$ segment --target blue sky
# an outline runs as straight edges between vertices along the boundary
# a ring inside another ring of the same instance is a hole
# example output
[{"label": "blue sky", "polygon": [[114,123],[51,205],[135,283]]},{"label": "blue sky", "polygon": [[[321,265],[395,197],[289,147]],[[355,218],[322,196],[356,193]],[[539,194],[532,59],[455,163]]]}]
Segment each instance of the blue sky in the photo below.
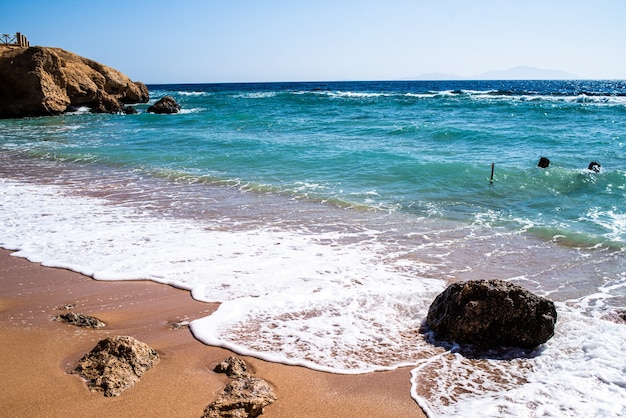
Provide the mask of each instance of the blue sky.
[{"label": "blue sky", "polygon": [[135,80],[147,83],[165,83],[407,79],[426,73],[445,73],[468,78],[484,72],[522,66],[561,70],[585,78],[626,78],[626,0],[345,0],[247,0],[201,1],[187,0],[29,1],[0,0],[0,33],[25,33],[32,45],[60,47],[116,68]]}]

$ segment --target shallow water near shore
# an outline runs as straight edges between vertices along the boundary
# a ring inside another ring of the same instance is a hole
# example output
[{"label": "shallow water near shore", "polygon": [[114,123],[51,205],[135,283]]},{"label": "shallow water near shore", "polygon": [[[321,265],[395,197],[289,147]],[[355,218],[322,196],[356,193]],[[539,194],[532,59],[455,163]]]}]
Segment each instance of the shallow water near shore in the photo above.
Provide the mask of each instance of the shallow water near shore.
[{"label": "shallow water near shore", "polygon": [[[1,245],[33,261],[74,270],[101,280],[149,279],[190,290],[195,299],[223,303],[214,315],[191,322],[192,333],[201,341],[273,361],[339,373],[360,373],[411,365],[414,398],[431,415],[529,416],[620,415],[626,412],[626,362],[623,358],[626,328],[614,311],[624,307],[626,280],[624,254],[626,235],[624,148],[626,93],[622,82],[513,82],[503,84],[469,83],[348,83],[151,86],[152,98],[171,93],[184,108],[180,115],[96,115],[81,113],[59,117],[0,121],[0,191]],[[463,357],[455,347],[434,347],[418,332],[432,299],[452,281],[501,277],[556,301],[559,317],[556,336],[537,351],[471,359]],[[542,154],[553,160],[548,170],[534,167]],[[599,174],[585,170],[590,158],[604,166]],[[491,162],[496,163],[493,183],[489,181]]]}]

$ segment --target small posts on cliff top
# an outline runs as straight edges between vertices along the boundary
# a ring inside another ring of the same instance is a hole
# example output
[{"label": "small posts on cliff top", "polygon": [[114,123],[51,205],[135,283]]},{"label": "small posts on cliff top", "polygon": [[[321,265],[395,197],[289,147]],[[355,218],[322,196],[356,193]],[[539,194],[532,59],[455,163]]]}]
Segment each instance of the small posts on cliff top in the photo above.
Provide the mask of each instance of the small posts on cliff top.
[{"label": "small posts on cliff top", "polygon": [[28,41],[25,35],[18,32],[14,35],[8,34],[4,34],[0,35],[0,44],[5,45],[17,46],[23,48],[27,48],[30,46]]},{"label": "small posts on cliff top", "polygon": [[492,163],[491,166],[491,173],[489,181],[491,185],[492,183],[493,185],[493,181],[494,173],[495,163]]},{"label": "small posts on cliff top", "polygon": [[27,48],[30,46],[28,41],[25,35],[24,35],[17,31],[16,36],[17,45],[23,48]]}]

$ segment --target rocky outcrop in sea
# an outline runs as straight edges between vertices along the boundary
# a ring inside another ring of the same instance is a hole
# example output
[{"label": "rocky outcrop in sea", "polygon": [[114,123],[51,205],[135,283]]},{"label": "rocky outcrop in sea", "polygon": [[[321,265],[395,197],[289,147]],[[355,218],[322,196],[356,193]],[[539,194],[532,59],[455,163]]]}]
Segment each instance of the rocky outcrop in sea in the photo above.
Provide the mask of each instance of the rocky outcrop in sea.
[{"label": "rocky outcrop in sea", "polygon": [[87,107],[94,113],[129,113],[126,104],[143,103],[149,101],[149,93],[145,84],[133,81],[128,77],[115,69],[59,48],[43,47],[32,47],[24,48],[0,46],[0,118],[9,118],[56,115],[82,107]]},{"label": "rocky outcrop in sea", "polygon": [[148,108],[147,112],[151,113],[160,114],[169,114],[178,113],[181,109],[180,105],[176,102],[174,98],[170,96],[165,96],[159,100],[153,105]]}]

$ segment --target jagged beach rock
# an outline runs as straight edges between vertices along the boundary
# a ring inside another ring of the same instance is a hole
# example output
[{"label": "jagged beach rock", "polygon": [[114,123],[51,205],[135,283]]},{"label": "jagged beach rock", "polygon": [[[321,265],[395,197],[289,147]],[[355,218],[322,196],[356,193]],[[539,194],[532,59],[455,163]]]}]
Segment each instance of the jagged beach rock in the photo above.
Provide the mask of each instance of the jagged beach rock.
[{"label": "jagged beach rock", "polygon": [[80,360],[75,371],[88,381],[92,391],[103,391],[104,396],[118,396],[125,390],[137,382],[144,372],[158,364],[159,358],[157,352],[147,345],[130,336],[112,336],[100,341],[95,347]]},{"label": "jagged beach rock", "polygon": [[163,114],[169,114],[178,113],[181,109],[180,105],[176,102],[174,98],[170,96],[165,96],[158,101],[153,105],[146,110],[150,113]]},{"label": "jagged beach rock", "polygon": [[249,377],[244,378],[237,378],[233,380],[225,387],[216,400],[206,407],[203,418],[241,418],[256,417],[262,414],[264,408],[275,401],[276,397],[270,385],[264,379]]},{"label": "jagged beach rock", "polygon": [[215,372],[224,373],[233,379],[222,391],[216,400],[207,406],[204,411],[203,418],[249,418],[256,417],[262,414],[264,408],[275,401],[276,397],[272,388],[265,380],[258,378],[250,377],[246,364],[242,359],[231,356],[218,364],[214,369]]},{"label": "jagged beach rock", "polygon": [[100,112],[113,113],[124,112],[124,104],[135,103],[146,103],[149,99],[148,88],[142,83],[134,82],[117,70],[59,48],[42,47],[14,48],[0,45],[0,118],[56,115],[82,106],[89,107],[92,112]]},{"label": "jagged beach rock", "polygon": [[102,328],[106,326],[106,324],[95,317],[80,313],[69,312],[65,314],[61,314],[54,317],[55,321],[63,322],[72,325],[89,328],[96,329]]},{"label": "jagged beach rock", "polygon": [[215,372],[220,373],[225,373],[229,377],[233,378],[246,377],[250,377],[248,372],[246,363],[242,359],[232,356],[231,356],[226,359],[218,364],[214,369]]},{"label": "jagged beach rock", "polygon": [[429,309],[426,322],[427,327],[433,331],[436,339],[463,344],[470,344],[485,348],[513,347],[534,348],[546,342],[554,335],[557,313],[553,302],[533,294],[520,286],[500,280],[476,280],[452,284],[434,300]]}]

